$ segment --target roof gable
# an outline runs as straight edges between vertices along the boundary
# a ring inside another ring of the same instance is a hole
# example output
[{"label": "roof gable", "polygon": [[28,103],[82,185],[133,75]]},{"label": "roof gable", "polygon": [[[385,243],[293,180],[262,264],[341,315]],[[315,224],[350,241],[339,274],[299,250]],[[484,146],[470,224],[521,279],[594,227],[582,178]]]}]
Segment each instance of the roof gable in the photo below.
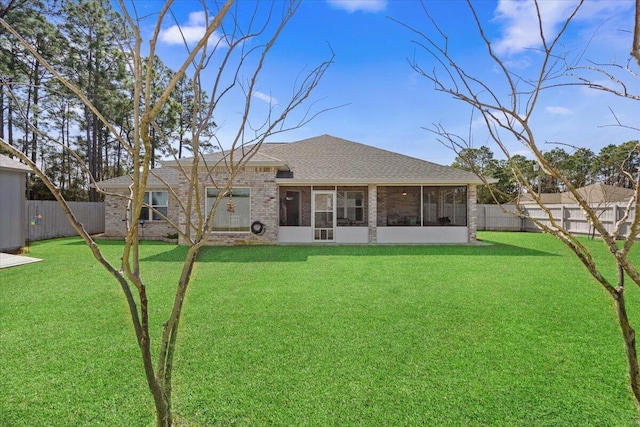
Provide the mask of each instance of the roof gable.
[{"label": "roof gable", "polygon": [[[161,167],[150,170],[147,180],[147,188],[151,189],[158,188],[167,188],[167,183],[169,187],[178,187],[178,179],[180,171],[178,169],[166,167]],[[131,174],[105,180],[96,183],[97,187],[105,189],[127,188],[132,184],[133,180]]]}]

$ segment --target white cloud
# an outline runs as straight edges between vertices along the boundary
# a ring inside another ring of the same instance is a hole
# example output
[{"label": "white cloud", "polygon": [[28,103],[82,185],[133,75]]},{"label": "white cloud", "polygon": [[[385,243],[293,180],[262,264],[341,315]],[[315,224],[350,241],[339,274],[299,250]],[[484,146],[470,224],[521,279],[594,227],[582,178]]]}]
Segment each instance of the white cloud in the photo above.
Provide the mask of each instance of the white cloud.
[{"label": "white cloud", "polygon": [[277,100],[270,95],[258,91],[254,91],[252,95],[254,97],[258,99],[268,103],[271,105],[277,104]]},{"label": "white cloud", "polygon": [[633,9],[635,5],[634,0],[619,0],[615,1],[607,0],[591,0],[584,3],[578,16],[579,19],[588,20],[596,20],[601,22],[602,20],[603,12],[608,15],[617,14],[622,14],[628,17],[633,16]]},{"label": "white cloud", "polygon": [[[161,31],[159,35],[160,41],[170,44],[183,44],[186,40],[186,43],[191,44],[198,42],[203,36],[205,34],[207,21],[205,11],[201,11],[197,12],[190,12],[187,23],[182,25],[174,25]],[[220,38],[220,34],[214,32],[214,37]]]},{"label": "white cloud", "polygon": [[[498,5],[494,13],[495,20],[503,25],[501,38],[493,43],[496,53],[506,55],[519,53],[527,49],[541,47],[539,22],[535,2],[528,0],[499,0]],[[585,22],[594,21],[601,23],[604,16],[610,17],[615,16],[629,16],[634,4],[633,0],[591,0],[584,3],[573,20]],[[556,36],[562,25],[570,15],[578,4],[578,0],[544,0],[537,3],[539,8],[544,32],[548,41]]]},{"label": "white cloud", "polygon": [[549,106],[545,108],[546,111],[552,114],[561,115],[569,115],[574,114],[572,110],[568,108],[559,106]]},{"label": "white cloud", "polygon": [[330,5],[335,8],[342,9],[352,13],[356,11],[375,12],[379,12],[385,10],[387,5],[387,0],[327,0]]},{"label": "white cloud", "polygon": [[[497,54],[511,54],[518,53],[526,49],[540,47],[540,30],[536,7],[534,1],[527,1],[499,0],[495,13],[496,20],[505,23],[502,38],[495,43],[494,47]],[[576,1],[542,1],[538,3],[542,20],[544,33],[549,37],[555,36],[560,24],[564,22],[576,5]]]}]

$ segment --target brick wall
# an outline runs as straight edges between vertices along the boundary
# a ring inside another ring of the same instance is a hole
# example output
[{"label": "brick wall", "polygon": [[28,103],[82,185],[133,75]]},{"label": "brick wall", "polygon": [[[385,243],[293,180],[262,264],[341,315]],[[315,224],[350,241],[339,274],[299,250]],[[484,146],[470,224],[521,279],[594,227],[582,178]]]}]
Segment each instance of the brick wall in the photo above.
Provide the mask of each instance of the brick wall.
[{"label": "brick wall", "polygon": [[[237,174],[233,182],[233,187],[251,188],[250,199],[250,207],[251,213],[250,222],[259,221],[264,225],[264,234],[258,235],[248,232],[212,232],[207,240],[208,244],[217,245],[246,244],[264,244],[277,242],[278,234],[279,201],[275,179],[276,169],[267,167],[246,167]],[[207,172],[203,169],[199,174],[200,186],[200,200],[201,208],[204,212],[206,204],[206,187],[223,186],[227,181],[229,176],[225,169],[214,168],[213,172]],[[178,193],[182,200],[187,200],[188,193],[191,189],[186,177],[180,176],[180,181]],[[197,222],[197,214],[195,204],[191,211],[190,219],[193,224]],[[187,219],[186,215],[180,214],[180,226],[185,229]],[[195,236],[193,228],[190,235]]]},{"label": "brick wall", "polygon": [[[130,193],[128,189],[106,189],[111,193],[117,194],[120,196],[110,195],[105,195],[105,237],[124,238],[127,233],[127,224],[131,222],[131,214],[128,210],[129,197]],[[162,220],[156,221],[145,221],[144,226],[140,227],[139,232],[140,237],[144,239],[162,239],[177,232],[170,222]],[[174,224],[178,224],[178,216],[179,206],[169,190],[169,196],[167,212],[167,216]],[[166,189],[158,188],[149,188],[148,191],[166,191]]]},{"label": "brick wall", "polygon": [[477,185],[469,185],[467,191],[467,220],[468,230],[469,242],[476,242],[477,222]]},{"label": "brick wall", "polygon": [[[299,191],[301,196],[301,226],[311,226],[311,186],[285,186],[278,188],[275,182],[275,169],[247,167],[234,180],[233,187],[250,187],[251,222],[260,220],[265,226],[264,233],[259,236],[249,232],[212,232],[208,240],[209,244],[270,244],[278,242],[278,227],[280,211],[280,202],[285,196],[287,190]],[[392,216],[400,218],[419,215],[412,211],[404,211],[420,203],[407,203],[407,199],[414,196],[411,187],[407,187],[407,196],[402,196],[403,187],[379,187],[372,185],[366,187],[338,187],[338,191],[365,191],[365,218],[368,218],[369,232],[369,242],[376,242],[377,226],[386,226],[388,221]],[[108,195],[105,199],[105,235],[109,237],[124,237],[127,231],[125,218],[130,218],[127,208],[129,189],[111,189],[110,192],[119,194],[123,197]],[[140,230],[140,237],[147,239],[160,239],[177,232],[168,221],[146,221],[144,226]],[[206,203],[206,193],[205,188],[224,184],[229,176],[223,169],[208,173],[203,170],[199,175],[201,181],[200,190],[200,207],[204,211]],[[469,241],[476,241],[477,187],[470,184],[468,188],[468,219]],[[184,231],[188,219],[169,190],[168,217]],[[180,174],[177,193],[185,204],[190,186],[185,176]],[[193,224],[197,224],[196,206],[193,206],[190,219]],[[336,187],[326,187],[332,191]],[[157,187],[149,190],[162,190]],[[195,235],[192,228],[191,235]]]},{"label": "brick wall", "polygon": [[377,229],[376,220],[378,207],[377,206],[377,186],[373,184],[368,186],[368,204],[368,239],[369,243],[373,243],[377,242]]}]

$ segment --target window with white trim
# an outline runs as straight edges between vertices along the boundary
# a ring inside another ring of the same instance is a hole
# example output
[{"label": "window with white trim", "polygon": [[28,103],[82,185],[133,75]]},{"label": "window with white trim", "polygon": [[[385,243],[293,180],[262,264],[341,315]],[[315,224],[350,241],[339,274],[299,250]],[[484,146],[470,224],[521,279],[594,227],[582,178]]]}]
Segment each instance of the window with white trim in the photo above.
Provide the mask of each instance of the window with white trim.
[{"label": "window with white trim", "polygon": [[220,195],[220,189],[210,187],[206,189],[206,214],[208,215],[215,203],[216,199],[220,196],[220,201],[216,210],[213,223],[213,231],[222,232],[249,232],[251,220],[250,203],[250,188],[230,188],[225,195]]},{"label": "window with white trim", "polygon": [[168,212],[168,191],[146,191],[144,197],[144,202],[145,206],[142,207],[139,220],[152,221],[165,220],[160,214],[166,217]]}]

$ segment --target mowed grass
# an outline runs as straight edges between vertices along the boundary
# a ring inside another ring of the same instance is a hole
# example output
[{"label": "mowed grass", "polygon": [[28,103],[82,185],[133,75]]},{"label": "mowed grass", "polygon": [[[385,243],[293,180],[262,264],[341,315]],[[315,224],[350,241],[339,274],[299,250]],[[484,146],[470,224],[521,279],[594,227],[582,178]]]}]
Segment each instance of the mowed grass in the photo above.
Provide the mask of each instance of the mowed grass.
[{"label": "mowed grass", "polygon": [[[174,407],[180,426],[638,426],[638,413],[628,386],[624,349],[611,300],[563,245],[546,234],[480,233],[487,246],[387,246],[239,247],[207,248],[202,251],[187,298],[175,363]],[[124,299],[116,282],[94,261],[88,249],[77,239],[61,239],[33,244],[31,254],[44,262],[0,271],[0,426],[152,426],[153,404],[147,390]],[[185,249],[172,245],[145,241],[142,248],[142,270],[149,283],[154,340],[169,309]],[[632,286],[627,293],[633,320],[640,325],[640,293]],[[101,242],[108,259],[117,260],[122,247],[119,242]],[[600,242],[584,240],[603,261],[607,255]]]}]

